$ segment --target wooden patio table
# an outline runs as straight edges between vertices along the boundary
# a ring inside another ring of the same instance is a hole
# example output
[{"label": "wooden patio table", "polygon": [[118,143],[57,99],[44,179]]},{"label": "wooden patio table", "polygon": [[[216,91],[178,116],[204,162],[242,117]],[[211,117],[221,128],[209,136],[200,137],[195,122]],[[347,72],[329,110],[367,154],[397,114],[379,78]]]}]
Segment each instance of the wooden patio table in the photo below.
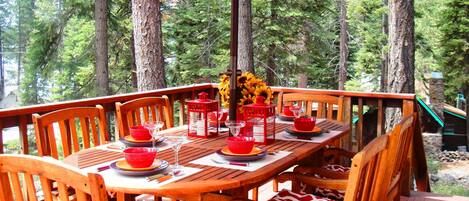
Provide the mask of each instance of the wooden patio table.
[{"label": "wooden patio table", "polygon": [[[331,120],[325,120],[317,124],[323,129],[334,130],[336,134],[327,139],[321,143],[279,140],[274,143],[267,145],[256,145],[267,150],[287,151],[292,153],[276,161],[254,171],[247,171],[217,167],[193,164],[189,162],[213,153],[226,145],[225,140],[228,135],[227,133],[221,133],[218,137],[206,139],[198,138],[189,138],[192,142],[183,145],[179,153],[179,163],[184,166],[203,169],[199,172],[174,182],[161,186],[153,188],[140,188],[137,186],[131,186],[124,188],[106,184],[107,191],[118,192],[121,196],[123,193],[132,194],[151,194],[186,200],[200,200],[204,193],[223,191],[233,195],[247,198],[248,191],[267,182],[280,173],[293,166],[312,155],[323,147],[339,139],[350,132],[350,126],[344,123]],[[97,148],[91,148],[71,155],[65,159],[65,162],[80,168],[77,162],[77,157],[83,157],[88,154],[91,160],[105,162],[110,161],[109,157],[104,154],[96,154],[91,157],[90,153]],[[174,151],[170,148],[157,153],[157,158],[167,160],[170,164],[174,164]],[[293,124],[281,123],[276,123],[276,132],[281,132]],[[183,126],[171,129],[171,132],[187,132],[187,126]],[[118,198],[122,199],[119,195]]]}]

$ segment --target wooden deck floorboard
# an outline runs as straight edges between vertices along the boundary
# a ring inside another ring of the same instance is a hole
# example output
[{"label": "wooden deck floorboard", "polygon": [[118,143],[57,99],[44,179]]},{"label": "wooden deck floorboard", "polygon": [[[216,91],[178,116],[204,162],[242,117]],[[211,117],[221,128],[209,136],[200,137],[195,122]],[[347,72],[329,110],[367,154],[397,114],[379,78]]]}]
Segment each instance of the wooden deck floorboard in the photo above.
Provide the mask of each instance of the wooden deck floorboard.
[{"label": "wooden deck floorboard", "polygon": [[401,197],[401,201],[469,201],[469,197],[456,196],[452,196],[442,195],[432,193],[420,192],[411,192],[411,197]]},{"label": "wooden deck floorboard", "polygon": [[[438,195],[438,194],[422,192],[411,192],[411,197],[401,197],[401,201],[469,201],[469,197],[455,196]],[[258,201],[264,201],[268,200],[277,194],[273,190],[272,182],[270,181],[265,184],[259,188],[259,196]],[[279,190],[284,189],[291,189],[291,182],[287,182],[279,184]],[[142,196],[141,199],[137,199],[137,201],[153,201],[153,196]],[[252,196],[251,190],[249,193],[249,198],[252,199],[251,194]],[[164,197],[163,201],[170,201],[170,199],[165,199]],[[292,168],[286,171],[291,171],[294,169]]]}]

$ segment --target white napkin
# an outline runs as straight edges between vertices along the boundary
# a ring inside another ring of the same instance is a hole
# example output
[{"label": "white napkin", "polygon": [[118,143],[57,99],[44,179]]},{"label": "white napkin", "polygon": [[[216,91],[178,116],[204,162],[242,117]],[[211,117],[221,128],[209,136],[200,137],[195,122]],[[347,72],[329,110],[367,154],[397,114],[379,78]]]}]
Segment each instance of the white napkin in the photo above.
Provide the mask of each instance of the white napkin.
[{"label": "white napkin", "polygon": [[277,140],[296,141],[306,142],[317,143],[322,143],[342,133],[340,132],[342,131],[333,131],[331,130],[326,133],[323,133],[317,136],[311,137],[311,140],[303,139],[298,139],[297,137],[290,134],[285,131],[280,132],[276,134],[275,139]]},{"label": "white napkin", "polygon": [[[155,180],[151,181],[146,181],[146,176],[128,176],[122,175],[118,173],[111,168],[100,172],[99,173],[103,178],[105,182],[106,186],[111,186],[114,188],[126,188],[141,189],[156,188],[172,182],[176,181],[194,174],[202,170],[197,168],[187,167],[183,167],[183,172],[179,175],[171,178],[161,183]],[[103,167],[101,166],[109,165],[113,162],[118,160],[115,160],[110,162],[106,162],[101,164],[85,168],[81,170],[85,173],[90,172],[96,172],[98,167]]]},{"label": "white napkin", "polygon": [[[217,163],[212,160],[213,159],[226,163],[230,162],[226,160],[225,160],[216,153],[211,154],[201,158],[195,160],[190,162],[190,163],[202,165],[219,167],[233,169],[248,171],[254,171],[258,169],[276,161],[290,154],[291,152],[284,151],[280,151],[272,155],[267,154],[263,159],[255,161],[248,162],[246,162],[250,164],[247,166],[243,166],[224,164]],[[243,163],[247,163],[245,162],[240,162]]]}]

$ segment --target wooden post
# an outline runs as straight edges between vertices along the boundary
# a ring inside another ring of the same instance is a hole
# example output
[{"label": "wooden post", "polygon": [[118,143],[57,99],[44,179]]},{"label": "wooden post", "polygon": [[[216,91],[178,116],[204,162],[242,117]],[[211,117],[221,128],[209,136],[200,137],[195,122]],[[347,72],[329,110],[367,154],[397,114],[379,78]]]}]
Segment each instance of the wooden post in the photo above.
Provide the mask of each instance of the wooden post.
[{"label": "wooden post", "polygon": [[363,147],[363,98],[359,98],[358,101],[358,118],[359,118],[356,131],[357,145],[358,150],[356,151],[360,151]]},{"label": "wooden post", "polygon": [[[344,97],[343,99],[342,122],[344,122],[350,125],[351,128],[352,126],[352,109],[353,105],[352,104],[351,97]],[[341,147],[347,150],[351,150],[352,148],[352,134],[350,131],[350,133],[341,139]]]},{"label": "wooden post", "polygon": [[182,126],[184,125],[185,118],[184,114],[185,116],[185,101],[184,96],[181,96],[179,99],[179,125]]},{"label": "wooden post", "polygon": [[19,122],[19,133],[20,139],[22,146],[22,153],[24,154],[28,154],[29,152],[28,138],[27,127],[27,116],[23,116],[25,115],[21,116],[20,115]]},{"label": "wooden post", "polygon": [[[412,166],[416,163],[412,161],[413,151],[414,145],[416,133],[414,131],[414,136],[412,140],[412,146],[409,150],[408,156],[406,161],[405,161],[407,165],[404,166],[401,174],[400,189],[401,195],[406,196],[410,196],[410,191],[412,183],[412,175],[411,177]],[[402,107],[402,118],[413,114],[414,110],[414,108],[413,101],[407,100],[403,100]]]},{"label": "wooden post", "polygon": [[237,106],[237,101],[238,99],[236,91],[237,89],[237,61],[238,39],[238,20],[239,0],[231,0],[231,35],[230,40],[231,38],[230,51],[231,70],[230,81],[230,97],[229,120],[236,120]]},{"label": "wooden post", "polygon": [[4,152],[3,137],[3,125],[1,121],[0,122],[0,154],[3,154]]},{"label": "wooden post", "polygon": [[384,132],[384,112],[385,112],[383,104],[383,99],[379,98],[381,99],[378,99],[378,106],[377,129],[377,136],[381,136]]}]

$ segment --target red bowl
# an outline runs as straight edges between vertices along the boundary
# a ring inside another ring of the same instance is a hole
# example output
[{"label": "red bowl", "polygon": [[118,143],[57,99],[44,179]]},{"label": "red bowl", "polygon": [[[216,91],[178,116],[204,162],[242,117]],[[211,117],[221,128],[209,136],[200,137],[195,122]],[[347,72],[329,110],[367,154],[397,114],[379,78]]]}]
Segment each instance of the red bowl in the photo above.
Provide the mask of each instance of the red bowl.
[{"label": "red bowl", "polygon": [[155,148],[137,147],[129,147],[131,148],[126,148],[124,151],[124,156],[126,161],[131,167],[136,168],[143,168],[150,167],[152,164],[156,156],[157,152]]},{"label": "red bowl", "polygon": [[226,140],[227,146],[228,144],[228,148],[232,153],[239,154],[246,154],[251,152],[254,146],[254,138],[252,137],[228,137]]},{"label": "red bowl", "polygon": [[304,131],[310,131],[314,129],[316,121],[316,118],[314,117],[299,117],[301,118],[296,118],[294,121],[294,126],[297,130]]},{"label": "red bowl", "polygon": [[139,140],[150,140],[152,138],[151,134],[149,130],[143,126],[132,126],[134,127],[130,127],[130,134],[134,139]]},{"label": "red bowl", "polygon": [[290,110],[290,106],[283,106],[283,114],[286,116],[294,116],[294,113]]}]

